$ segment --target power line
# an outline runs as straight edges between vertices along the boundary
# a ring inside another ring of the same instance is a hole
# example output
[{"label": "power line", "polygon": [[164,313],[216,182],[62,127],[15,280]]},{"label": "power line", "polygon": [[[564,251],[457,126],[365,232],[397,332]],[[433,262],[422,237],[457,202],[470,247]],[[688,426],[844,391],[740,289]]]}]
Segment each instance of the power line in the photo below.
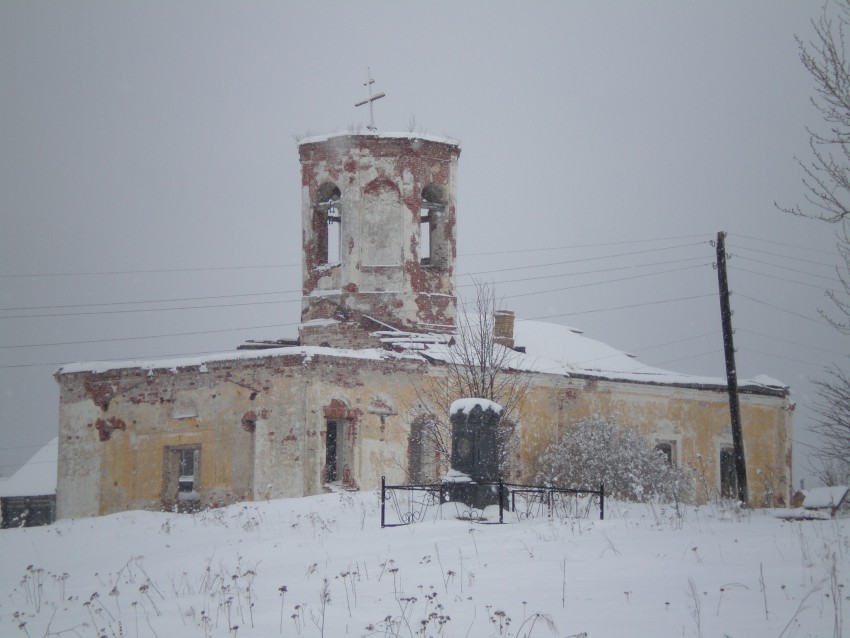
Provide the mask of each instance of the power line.
[{"label": "power line", "polygon": [[[529,281],[595,274],[625,270],[655,266],[690,262],[695,261],[705,261],[705,256],[703,256],[674,260],[668,260],[643,264],[628,265],[566,273],[562,273],[504,280],[492,281],[493,284],[515,283]],[[458,284],[454,288],[465,288],[477,286],[475,282],[464,284]]]},{"label": "power line", "polygon": [[111,271],[89,271],[67,272],[52,272],[21,274],[0,274],[0,278],[8,278],[65,277],[82,276],[124,275],[139,274],[153,274],[187,272],[264,269],[300,267],[300,264],[279,264],[232,266],[198,267],[186,268],[148,269]]},{"label": "power line", "polygon": [[249,330],[258,330],[262,329],[295,326],[300,324],[300,322],[293,322],[289,323],[275,324],[256,326],[250,326],[234,328],[199,331],[153,335],[87,340],[46,343],[12,345],[0,346],[0,349],[8,349],[73,345],[140,340],[184,336],[194,336],[198,335]]},{"label": "power line", "polygon": [[[91,276],[170,273],[262,269],[285,268],[301,267],[302,263],[291,263],[287,264],[268,264],[233,266],[221,266],[147,269],[104,271],[48,272],[16,274],[0,274],[0,278],[64,277],[79,276]],[[556,247],[537,247],[533,248],[473,253],[459,253],[459,257],[536,252],[570,249],[602,247],[659,241],[669,241],[702,237],[704,235],[684,235],[676,236],[623,241],[560,246]]]},{"label": "power line", "polygon": [[610,311],[665,304],[704,298],[710,297],[714,297],[715,293],[704,294],[685,297],[633,304],[611,307],[567,313],[563,313],[543,316],[531,318],[530,320],[537,320],[597,313]]},{"label": "power line", "polygon": [[182,306],[166,308],[151,308],[116,310],[88,311],[60,313],[46,313],[23,315],[0,316],[0,320],[5,319],[59,317],[122,314],[152,312],[159,312],[200,309],[253,306],[292,303],[298,303],[303,300],[300,298],[296,299],[272,301],[246,302],[225,304],[212,304],[196,306]]},{"label": "power line", "polygon": [[[113,310],[70,312],[27,314],[0,316],[0,319],[31,318],[100,315],[166,311],[262,305],[285,303],[296,303],[302,301],[300,297],[296,299],[273,301],[224,304],[211,304],[195,306],[183,306],[163,308],[150,308],[126,310]],[[163,303],[194,300],[208,300],[272,295],[290,293],[300,293],[301,289],[284,291],[196,297],[152,300],[47,306],[4,308],[0,311],[15,311],[31,309],[53,309],[94,307],[114,305],[138,305],[150,303]],[[704,259],[701,257],[626,266],[590,271],[514,279],[494,282],[499,284],[520,282],[606,272],[693,261]],[[600,284],[609,283],[685,270],[703,266],[708,264],[701,264],[685,268],[672,269],[625,278],[608,280],[596,283]],[[455,288],[469,287],[476,284],[463,284]],[[559,288],[552,291],[566,290],[571,288]],[[526,293],[529,294],[542,294],[549,291],[542,291],[538,293]]]},{"label": "power line", "polygon": [[826,326],[823,322],[808,316],[800,314],[772,304],[754,298],[744,294],[736,292],[734,296],[743,298],[753,302],[797,317],[809,321],[816,323],[822,326]]},{"label": "power line", "polygon": [[830,354],[836,354],[836,350],[821,348],[783,338],[773,336],[745,329],[737,329],[736,332],[740,332],[745,334],[749,334],[776,341],[781,343],[794,345]]},{"label": "power line", "polygon": [[[709,351],[668,360],[650,366],[648,365],[638,369],[641,370],[651,367],[657,367],[686,360],[704,357],[709,355],[722,354],[721,349],[717,348]],[[717,378],[722,379],[719,375]],[[690,375],[694,377],[698,375]]]},{"label": "power line", "polygon": [[788,279],[787,278],[760,272],[738,267],[734,267],[735,272],[743,272],[760,276],[774,279],[788,283],[796,284],[818,289],[823,291],[824,287],[818,284]]},{"label": "power line", "polygon": [[789,247],[827,255],[834,255],[834,252],[821,249],[812,248],[796,244],[775,241],[739,234],[732,234],[730,238],[742,238],[754,241],[776,245],[785,247]]},{"label": "power line", "polygon": [[252,293],[241,293],[230,295],[222,295],[160,299],[127,301],[105,302],[98,303],[53,305],[0,308],[0,311],[6,312],[30,310],[38,310],[93,307],[117,305],[130,305],[154,303],[174,303],[178,302],[208,300],[272,295],[283,294],[302,293],[301,289]]},{"label": "power line", "polygon": [[525,249],[505,250],[471,253],[463,253],[459,255],[464,257],[477,256],[497,255],[549,251],[586,248],[593,248],[659,241],[668,241],[699,238],[706,236],[701,234],[695,235],[684,235],[667,237],[650,239],[626,240],[617,242],[612,242],[585,244],[569,245],[563,246],[542,248],[538,247]]},{"label": "power line", "polygon": [[785,254],[781,254],[752,248],[745,248],[748,252],[762,254],[777,257],[784,259],[792,259],[790,260],[831,268],[835,268],[835,263],[827,263],[801,258]]},{"label": "power line", "polygon": [[817,367],[823,367],[824,363],[817,363],[784,356],[773,353],[768,353],[748,348],[740,348],[741,351],[749,352],[760,355],[784,360],[796,363]]},{"label": "power line", "polygon": [[548,263],[507,268],[486,270],[481,271],[461,273],[461,275],[470,276],[500,272],[539,268],[576,263],[601,260],[606,259],[658,252],[701,245],[706,242],[696,242],[698,243],[681,244],[673,246],[655,249],[651,249],[591,257],[587,257]]},{"label": "power line", "polygon": [[509,299],[563,291],[614,283],[620,282],[683,271],[705,266],[709,265],[706,263],[693,266],[667,270],[659,272],[647,273],[620,278],[574,285],[540,291],[521,293],[510,295],[505,295],[503,299]]},{"label": "power line", "polygon": [[784,266],[745,256],[735,254],[734,259],[742,259],[746,261],[750,261],[775,268],[786,270],[812,277],[827,280],[831,282],[840,282],[840,280],[836,280],[835,278],[808,272],[786,266]]}]

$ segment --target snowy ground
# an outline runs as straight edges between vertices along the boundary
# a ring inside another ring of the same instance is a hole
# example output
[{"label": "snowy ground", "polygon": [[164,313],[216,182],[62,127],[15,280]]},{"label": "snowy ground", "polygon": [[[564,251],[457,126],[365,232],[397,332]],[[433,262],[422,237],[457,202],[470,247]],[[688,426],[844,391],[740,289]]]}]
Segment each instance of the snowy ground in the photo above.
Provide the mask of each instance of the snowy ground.
[{"label": "snowy ground", "polygon": [[[0,636],[158,637],[189,636],[550,636],[627,637],[688,636],[833,636],[850,602],[850,520],[796,522],[779,520],[763,510],[743,513],[714,506],[688,510],[679,518],[668,508],[613,503],[606,507],[606,520],[528,520],[499,526],[448,519],[380,530],[378,496],[374,493],[343,494],[246,504],[192,515],[134,512],[78,521],[61,521],[48,527],[0,531]],[[850,635],[849,617],[844,622],[845,635]]]}]

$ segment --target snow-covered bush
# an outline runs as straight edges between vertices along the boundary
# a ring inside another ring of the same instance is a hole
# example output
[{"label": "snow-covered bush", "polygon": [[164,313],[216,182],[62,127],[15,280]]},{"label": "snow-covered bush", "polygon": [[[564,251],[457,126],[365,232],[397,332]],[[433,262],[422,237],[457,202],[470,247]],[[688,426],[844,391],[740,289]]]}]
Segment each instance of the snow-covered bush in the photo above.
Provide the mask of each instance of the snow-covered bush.
[{"label": "snow-covered bush", "polygon": [[564,431],[559,441],[551,445],[541,457],[537,481],[568,488],[597,489],[600,484],[604,484],[606,494],[620,499],[641,501],[653,497],[679,502],[692,500],[693,480],[686,470],[669,464],[665,455],[636,429],[620,425],[613,417],[595,417],[580,420]]}]

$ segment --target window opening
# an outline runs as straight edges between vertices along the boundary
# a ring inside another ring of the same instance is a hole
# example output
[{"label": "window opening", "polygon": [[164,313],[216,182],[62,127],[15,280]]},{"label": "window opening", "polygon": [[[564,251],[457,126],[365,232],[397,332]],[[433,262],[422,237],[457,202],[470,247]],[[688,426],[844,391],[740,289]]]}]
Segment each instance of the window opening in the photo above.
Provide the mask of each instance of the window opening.
[{"label": "window opening", "polygon": [[421,264],[442,267],[446,266],[446,255],[447,247],[438,241],[439,235],[438,230],[444,222],[443,218],[446,210],[447,199],[444,188],[436,184],[429,184],[422,190],[422,199],[420,211],[420,229],[419,252]]},{"label": "window opening", "polygon": [[338,264],[341,260],[341,218],[340,203],[341,191],[331,183],[324,183],[317,192],[317,203],[315,207],[316,222],[314,228],[318,236],[318,248],[320,261],[325,264]]},{"label": "window opening", "polygon": [[197,511],[200,507],[200,498],[199,489],[200,485],[201,453],[200,446],[183,446],[166,447],[164,451],[163,484],[162,503],[164,508],[171,511],[188,512]]},{"label": "window opening", "polygon": [[178,487],[178,493],[187,493],[194,492],[195,488],[195,471],[196,449],[190,448],[184,448],[179,450],[179,464]]},{"label": "window opening", "polygon": [[423,208],[420,215],[420,234],[419,251],[421,264],[426,265],[430,265],[431,261],[431,248],[430,244],[431,226],[431,214],[429,209]]},{"label": "window opening", "polygon": [[338,202],[331,202],[327,210],[327,234],[328,238],[327,261],[328,264],[340,263],[341,259],[341,221]]},{"label": "window opening", "polygon": [[726,498],[737,498],[737,476],[735,466],[735,460],[734,449],[730,447],[721,448],[720,455],[720,487],[721,497]]},{"label": "window opening", "polygon": [[326,452],[325,479],[328,483],[337,481],[337,438],[338,430],[336,421],[328,421],[326,429]]},{"label": "window opening", "polygon": [[671,466],[675,466],[675,443],[671,442],[659,442],[655,445],[655,449],[660,452],[665,456],[667,463]]}]

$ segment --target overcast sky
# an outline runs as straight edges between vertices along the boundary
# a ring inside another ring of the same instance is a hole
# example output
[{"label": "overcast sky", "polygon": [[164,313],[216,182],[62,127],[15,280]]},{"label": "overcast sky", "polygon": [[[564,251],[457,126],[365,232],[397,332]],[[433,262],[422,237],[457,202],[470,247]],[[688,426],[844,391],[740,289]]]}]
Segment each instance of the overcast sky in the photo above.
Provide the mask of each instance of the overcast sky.
[{"label": "overcast sky", "polygon": [[801,202],[804,193],[795,156],[808,157],[806,126],[821,125],[809,101],[813,85],[800,63],[794,36],[809,37],[822,0],[732,2],[427,2],[6,2],[0,5],[0,473],[6,473],[56,434],[58,391],[51,373],[64,362],[160,356],[230,350],[246,339],[294,337],[300,309],[300,178],[296,139],[311,133],[354,130],[368,123],[368,112],[352,106],[364,97],[367,66],[386,97],[375,104],[375,122],[382,131],[409,131],[456,137],[462,145],[458,192],[458,292],[469,291],[470,276],[495,283],[504,305],[522,318],[549,317],[634,354],[646,364],[701,375],[725,375],[712,238],[726,230],[740,378],[766,374],[792,385],[795,403],[795,486],[807,475],[803,455],[813,398],[810,380],[829,365],[846,366],[847,342],[818,318],[818,308],[830,308],[823,291],[836,285],[834,227],[781,214],[774,205]]}]

